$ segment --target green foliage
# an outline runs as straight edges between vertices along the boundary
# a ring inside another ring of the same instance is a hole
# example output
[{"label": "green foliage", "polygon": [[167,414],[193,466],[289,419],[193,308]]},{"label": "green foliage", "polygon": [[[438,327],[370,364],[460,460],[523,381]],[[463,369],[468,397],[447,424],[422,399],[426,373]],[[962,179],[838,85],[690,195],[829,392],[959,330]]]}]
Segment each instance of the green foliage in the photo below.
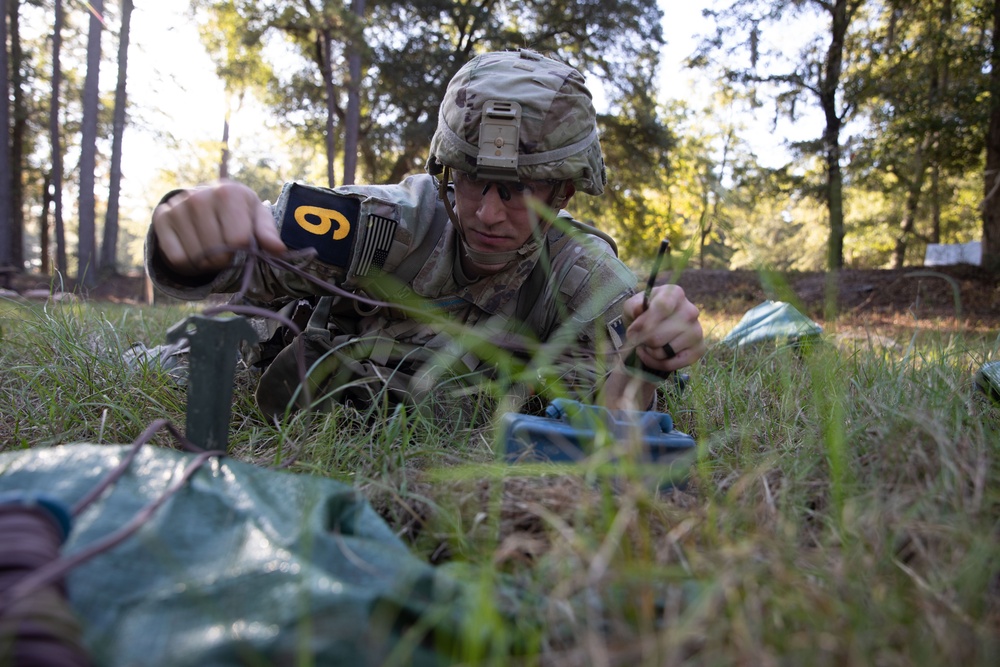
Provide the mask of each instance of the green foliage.
[{"label": "green foliage", "polygon": [[[724,181],[722,202],[749,202],[762,197],[779,197],[769,208],[788,211],[806,198],[829,203],[835,192],[827,176],[835,176],[827,151],[834,143],[834,129],[842,152],[836,162],[843,175],[844,257],[850,266],[876,267],[904,263],[921,264],[927,242],[956,242],[978,238],[982,225],[982,174],[988,110],[988,87],[993,4],[969,0],[937,0],[926,2],[847,2],[735,0],[717,3],[707,14],[714,19],[716,31],[691,58],[692,65],[718,77],[718,88],[752,114],[771,113],[775,120],[801,121],[811,99],[820,102],[827,134],[787,146],[797,158],[787,166],[787,188],[762,188],[758,179]],[[830,29],[840,7],[849,23],[844,38],[840,80],[829,79]],[[735,206],[728,224],[739,238],[761,237],[753,213]],[[773,254],[780,265],[810,265],[792,242]],[[680,147],[706,133],[702,129],[686,128],[680,120],[675,126]],[[733,261],[747,266],[749,254],[732,235],[725,242],[737,251]],[[688,176],[682,195],[695,202],[704,188]],[[718,134],[725,134],[726,124],[706,114]],[[717,138],[709,157],[719,163],[720,142]],[[832,208],[826,220],[816,219],[807,224],[834,224]],[[752,158],[746,162],[751,172],[757,169]],[[826,160],[823,169],[814,168],[818,159]],[[721,110],[726,102],[715,100],[714,107]],[[743,188],[757,188],[751,192],[730,193]]]},{"label": "green foliage", "polygon": [[[365,178],[371,182],[394,181],[421,167],[437,117],[437,108],[448,80],[474,53],[525,46],[557,56],[602,79],[612,109],[630,106],[650,88],[661,37],[659,7],[651,0],[636,2],[508,2],[472,3],[435,0],[392,3],[367,3],[364,30],[361,136],[360,149]],[[318,69],[326,57],[318,41],[322,30],[331,31],[335,38],[328,57],[335,76],[333,106],[342,127],[345,117],[347,86],[347,49],[358,42],[356,20],[344,4],[324,3],[322,12],[307,2],[286,1],[263,7],[258,3],[203,0],[198,5],[245,32],[273,42],[275,52],[296,54],[270,84],[270,103],[285,125],[297,129],[306,139],[321,144],[324,131],[327,93]]]},{"label": "green foliage", "polygon": [[864,0],[785,0],[774,2],[755,0],[731,0],[717,10],[705,12],[714,18],[717,28],[716,38],[704,40],[694,61],[700,66],[712,69],[714,74],[755,109],[766,102],[773,106],[776,116],[783,116],[795,122],[802,99],[811,100],[825,123],[820,137],[798,146],[810,150],[810,156],[823,160],[827,176],[824,182],[823,199],[828,208],[828,239],[827,266],[831,269],[840,268],[843,259],[844,220],[843,215],[842,130],[864,98],[864,90],[853,87],[854,72],[866,70],[865,55],[856,47],[857,21]]},{"label": "green foliage", "polygon": [[239,95],[250,89],[263,89],[271,82],[274,76],[271,66],[263,58],[264,37],[265,26],[242,20],[240,12],[248,7],[250,3],[223,2],[202,0],[192,2],[192,9],[197,20],[201,39],[217,67],[217,73],[231,93]]},{"label": "green foliage", "polygon": [[980,224],[982,200],[982,180],[978,169],[967,171],[945,183],[946,192],[950,195],[943,204],[941,212],[941,243],[965,243],[981,237],[981,228]]},{"label": "green foliage", "polygon": [[[187,144],[188,157],[185,161],[171,168],[162,168],[158,174],[158,179],[149,190],[148,204],[150,213],[163,195],[171,190],[214,181],[218,176],[218,159],[221,149],[220,142],[206,142],[198,144]],[[242,151],[239,157],[230,166],[230,177],[246,184],[257,192],[262,199],[272,201],[276,200],[283,182],[295,177],[279,167],[273,160],[266,157],[257,157]]]},{"label": "green foliage", "polygon": [[683,102],[669,103],[667,110],[667,122],[678,137],[677,145],[671,153],[667,189],[670,215],[681,223],[686,251],[691,263],[700,268],[727,268],[734,252],[740,249],[741,230],[758,201],[768,193],[766,184],[761,181],[766,175],[757,165],[751,148],[741,136],[747,129],[737,121],[734,113],[739,101],[726,91],[719,91],[704,108],[696,112]]},{"label": "green foliage", "polygon": [[611,234],[618,242],[620,255],[627,259],[646,258],[658,245],[661,238],[676,236],[679,226],[670,217],[663,196],[669,171],[669,156],[674,144],[674,139],[648,95],[641,91],[634,99],[626,101],[619,115],[604,114],[600,118],[602,145],[608,172],[608,182],[604,195],[596,199],[579,195],[571,202],[570,209],[578,217],[587,220]]},{"label": "green foliage", "polygon": [[[893,4],[871,10],[870,27],[863,35],[864,48],[871,50],[871,68],[858,78],[857,86],[865,86],[869,98],[860,111],[867,125],[866,132],[856,139],[850,169],[857,188],[880,191],[897,213],[885,221],[896,242],[896,263],[905,259],[907,246],[911,246],[910,259],[919,265],[926,242],[935,242],[941,237],[942,209],[957,197],[954,184],[966,174],[982,171],[982,151],[988,108],[977,99],[988,85],[982,64],[990,57],[981,41],[970,36],[985,33],[987,16],[972,2],[943,0],[934,2],[914,3],[904,11]],[[970,230],[980,223],[978,214],[964,221]]]},{"label": "green foliage", "polygon": [[826,236],[823,223],[825,212],[816,202],[808,199],[791,199],[784,201],[766,197],[752,197],[741,206],[742,224],[738,229],[732,230],[733,245],[737,248],[730,261],[731,268],[755,269],[810,271],[822,270],[825,262]]},{"label": "green foliage", "polygon": [[900,221],[900,211],[893,201],[881,194],[859,189],[852,191],[847,214],[850,230],[845,244],[847,248],[847,265],[861,267],[886,267],[890,265],[896,238],[895,231]]}]

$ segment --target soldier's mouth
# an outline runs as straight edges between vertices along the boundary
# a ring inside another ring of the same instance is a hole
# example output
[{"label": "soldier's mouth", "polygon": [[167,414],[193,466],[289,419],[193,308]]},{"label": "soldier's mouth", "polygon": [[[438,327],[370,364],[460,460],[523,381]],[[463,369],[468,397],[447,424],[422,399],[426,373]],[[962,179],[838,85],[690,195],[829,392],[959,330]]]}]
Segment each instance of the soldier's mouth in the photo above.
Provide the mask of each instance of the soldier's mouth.
[{"label": "soldier's mouth", "polygon": [[510,244],[510,240],[505,236],[495,235],[475,230],[470,230],[467,234],[470,242],[478,246],[482,246],[491,249],[502,249]]}]

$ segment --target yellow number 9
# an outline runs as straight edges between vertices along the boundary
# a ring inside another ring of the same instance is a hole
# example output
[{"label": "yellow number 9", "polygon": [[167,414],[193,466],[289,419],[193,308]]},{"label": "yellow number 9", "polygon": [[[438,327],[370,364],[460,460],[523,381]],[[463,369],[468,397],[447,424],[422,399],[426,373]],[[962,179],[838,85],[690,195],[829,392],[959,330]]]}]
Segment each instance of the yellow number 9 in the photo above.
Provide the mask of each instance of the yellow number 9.
[{"label": "yellow number 9", "polygon": [[[350,231],[350,223],[345,216],[337,211],[313,206],[301,206],[296,208],[294,216],[297,223],[306,231],[316,235],[325,235],[332,229],[334,221],[337,225],[333,233],[333,240],[340,240],[346,238]],[[306,216],[315,216],[320,222],[310,222]]]}]

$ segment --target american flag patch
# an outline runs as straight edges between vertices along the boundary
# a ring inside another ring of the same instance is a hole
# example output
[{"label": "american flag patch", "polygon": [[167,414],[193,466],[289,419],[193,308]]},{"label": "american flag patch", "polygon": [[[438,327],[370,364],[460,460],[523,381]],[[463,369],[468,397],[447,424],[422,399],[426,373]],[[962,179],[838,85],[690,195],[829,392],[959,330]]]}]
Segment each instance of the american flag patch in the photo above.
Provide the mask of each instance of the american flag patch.
[{"label": "american flag patch", "polygon": [[360,276],[368,276],[372,270],[380,270],[385,264],[397,225],[397,221],[370,214],[367,221],[366,231],[360,252],[355,275]]}]

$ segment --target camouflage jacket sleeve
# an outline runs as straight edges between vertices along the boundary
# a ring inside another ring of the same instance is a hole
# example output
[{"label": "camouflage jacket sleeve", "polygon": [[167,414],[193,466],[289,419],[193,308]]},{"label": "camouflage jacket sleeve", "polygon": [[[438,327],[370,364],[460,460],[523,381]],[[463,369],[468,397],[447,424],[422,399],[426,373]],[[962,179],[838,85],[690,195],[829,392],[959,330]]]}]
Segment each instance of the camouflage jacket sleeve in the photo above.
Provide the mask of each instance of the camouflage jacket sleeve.
[{"label": "camouflage jacket sleeve", "polygon": [[553,250],[548,272],[551,277],[542,287],[535,307],[528,313],[527,322],[541,340],[552,341],[558,340],[573,341],[585,348],[592,348],[604,340],[617,349],[623,344],[623,333],[620,326],[624,300],[635,293],[637,281],[635,274],[618,258],[613,248],[599,237],[571,229],[565,233],[555,232],[550,238],[550,246]]},{"label": "camouflage jacket sleeve", "polygon": [[[434,222],[444,216],[437,199],[436,179],[427,175],[412,176],[396,186],[347,186],[331,190],[297,183],[287,183],[272,211],[283,241],[293,251],[288,259],[298,268],[322,280],[352,289],[367,276],[377,271],[392,274],[409,255],[427,243],[433,243]],[[146,239],[145,260],[147,271],[157,288],[169,296],[186,300],[201,299],[212,293],[236,292],[248,265],[246,253],[236,253],[230,267],[213,276],[189,279],[171,272],[159,257],[155,235],[151,226]],[[320,289],[307,279],[290,271],[277,270],[262,262],[252,262],[253,274],[247,296],[250,301],[263,304],[320,293]]]}]

